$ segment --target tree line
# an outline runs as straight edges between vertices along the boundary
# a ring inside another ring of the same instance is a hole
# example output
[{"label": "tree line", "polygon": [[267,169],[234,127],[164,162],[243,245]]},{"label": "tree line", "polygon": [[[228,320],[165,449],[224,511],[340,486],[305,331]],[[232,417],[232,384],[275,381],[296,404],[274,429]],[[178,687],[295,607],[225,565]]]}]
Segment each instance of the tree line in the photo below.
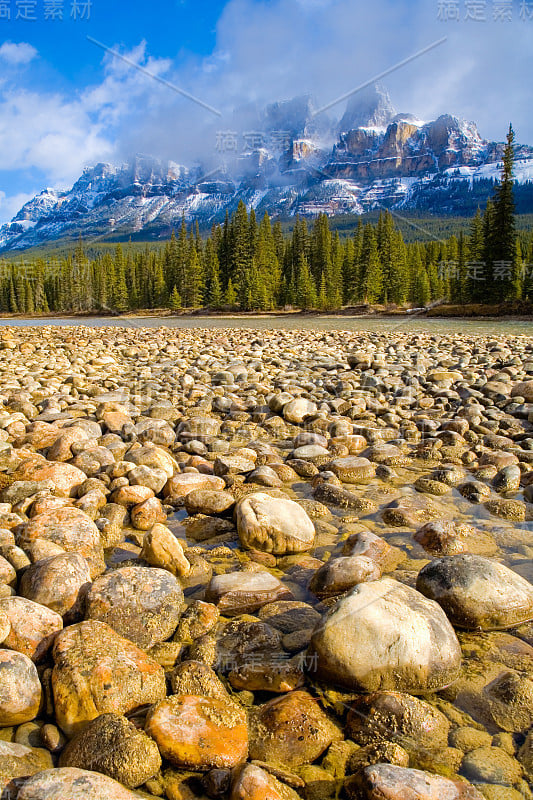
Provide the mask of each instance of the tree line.
[{"label": "tree line", "polygon": [[162,248],[140,250],[117,244],[115,251],[88,258],[81,240],[73,255],[54,261],[38,259],[30,263],[4,262],[0,278],[0,311],[17,313],[78,312],[107,312],[122,313],[139,309],[228,308],[249,311],[265,311],[288,307],[327,311],[358,303],[425,306],[442,300],[458,303],[514,301],[533,297],[533,234],[520,242],[515,227],[513,188],[514,133],[510,126],[500,182],[482,214],[479,209],[468,230],[437,241],[406,243],[389,210],[382,213],[376,224],[358,222],[352,234],[344,239],[331,231],[328,217],[322,214],[310,226],[305,219],[297,218],[291,234],[284,236],[280,222],[272,223],[267,213],[261,220],[241,202],[233,216],[220,225],[214,225],[208,238],[202,238],[197,224],[193,229],[183,220],[179,229]]}]

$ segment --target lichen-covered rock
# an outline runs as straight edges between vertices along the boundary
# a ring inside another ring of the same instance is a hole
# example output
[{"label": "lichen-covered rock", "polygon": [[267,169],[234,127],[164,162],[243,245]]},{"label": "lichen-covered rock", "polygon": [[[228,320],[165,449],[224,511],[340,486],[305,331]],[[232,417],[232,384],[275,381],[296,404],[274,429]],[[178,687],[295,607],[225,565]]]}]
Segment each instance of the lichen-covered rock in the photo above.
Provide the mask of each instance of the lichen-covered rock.
[{"label": "lichen-covered rock", "polygon": [[450,723],[440,711],[425,701],[404,693],[394,692],[378,692],[368,695],[361,695],[353,704],[348,715],[346,729],[347,736],[358,744],[365,745],[391,740],[399,744],[407,750],[416,750],[420,748],[439,749],[447,747]]},{"label": "lichen-covered rock", "polygon": [[314,525],[302,507],[292,500],[271,496],[265,493],[257,492],[239,501],[235,513],[237,528],[242,546],[248,549],[254,549],[280,555],[305,551],[312,548],[315,536]]},{"label": "lichen-covered rock", "polygon": [[125,714],[146,704],[155,703],[166,695],[164,670],[130,641],[121,637],[105,623],[91,620],[70,626],[57,636],[53,651],[55,664],[52,674],[52,685],[57,723],[68,736],[72,735],[81,729],[90,721],[104,713]]},{"label": "lichen-covered rock", "polygon": [[32,481],[36,482],[49,481],[54,486],[54,490],[59,496],[70,497],[74,496],[77,489],[87,478],[86,474],[76,467],[70,464],[58,462],[50,462],[39,459],[37,460],[30,460],[22,464],[13,475],[14,481]]},{"label": "lichen-covered rock", "polygon": [[20,583],[20,594],[25,597],[50,609],[63,617],[65,625],[76,621],[82,616],[85,596],[91,584],[91,576],[89,566],[85,558],[77,553],[66,553],[49,557],[38,561],[27,569],[23,574]]},{"label": "lichen-covered rock", "polygon": [[167,571],[150,567],[132,567],[119,568],[99,578],[93,584],[87,596],[87,618],[107,623],[111,628],[143,649],[147,649],[158,643],[170,638],[176,629],[183,606],[183,592],[177,579]]},{"label": "lichen-covered rock", "polygon": [[104,555],[99,532],[94,522],[83,511],[69,506],[37,515],[24,525],[23,530],[17,536],[17,544],[25,550],[30,550],[32,543],[38,539],[44,539],[60,546],[67,552],[78,553],[84,557],[89,565],[93,579],[105,571]]},{"label": "lichen-covered rock", "polygon": [[126,717],[115,714],[103,714],[91,722],[67,744],[60,757],[60,766],[91,770],[104,774],[129,788],[136,788],[158,773],[162,762],[156,743],[142,731],[137,729]]},{"label": "lichen-covered rock", "polygon": [[321,679],[352,689],[367,692],[382,690],[405,691],[414,694],[436,691],[448,685],[458,677],[461,660],[461,651],[455,632],[438,604],[428,600],[417,591],[390,578],[384,578],[378,581],[360,584],[349,594],[338,602],[316,627],[313,634],[307,659],[309,671]]},{"label": "lichen-covered rock", "polygon": [[49,753],[44,749],[25,746],[19,743],[0,740],[0,788],[1,796],[7,800],[12,797],[16,797],[17,785],[22,782],[16,779],[26,778],[42,771],[53,767],[52,759]]},{"label": "lichen-covered rock", "polygon": [[253,712],[250,717],[250,759],[263,761],[278,767],[293,769],[316,760],[329,746],[334,741],[342,739],[342,734],[338,727],[323,711],[316,700],[305,691],[293,691],[288,694],[275,698]]},{"label": "lichen-covered rock", "polygon": [[533,586],[514,571],[499,563],[479,556],[466,554],[435,559],[420,571],[417,581],[417,589],[426,596],[438,602],[454,625],[462,628],[491,630],[508,628],[525,622],[533,618]]}]

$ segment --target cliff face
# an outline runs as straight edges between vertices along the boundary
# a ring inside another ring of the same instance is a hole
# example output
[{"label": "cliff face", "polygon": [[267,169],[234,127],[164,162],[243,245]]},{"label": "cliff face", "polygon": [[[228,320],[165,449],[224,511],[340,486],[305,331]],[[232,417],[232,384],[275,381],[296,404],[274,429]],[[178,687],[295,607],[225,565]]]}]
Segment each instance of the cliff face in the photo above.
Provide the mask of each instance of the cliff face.
[{"label": "cliff face", "polygon": [[[358,213],[382,207],[410,209],[450,214],[469,214],[491,194],[491,181],[497,179],[504,145],[482,139],[475,124],[447,114],[427,123],[409,114],[396,114],[384,89],[376,87],[351,98],[340,124],[336,126],[326,115],[317,113],[312,99],[306,96],[268,106],[254,122],[264,134],[258,147],[250,147],[217,172],[199,165],[192,171],[174,162],[164,162],[142,155],[121,166],[102,164],[87,169],[68,192],[47,189],[24,206],[11,222],[0,229],[0,251],[16,250],[68,238],[104,237],[153,239],[167,237],[184,215],[188,221],[198,220],[204,229],[233,211],[241,199],[258,213],[276,216]],[[533,147],[517,146],[515,178],[524,188],[524,211],[533,212]],[[279,146],[279,132],[285,135],[283,146]],[[268,146],[277,137],[277,145]]]}]

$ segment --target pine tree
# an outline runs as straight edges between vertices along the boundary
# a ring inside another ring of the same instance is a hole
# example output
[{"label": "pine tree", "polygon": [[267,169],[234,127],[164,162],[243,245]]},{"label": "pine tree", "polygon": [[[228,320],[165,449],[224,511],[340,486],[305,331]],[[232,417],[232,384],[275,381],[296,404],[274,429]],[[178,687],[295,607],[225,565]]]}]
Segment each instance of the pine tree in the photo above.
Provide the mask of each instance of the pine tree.
[{"label": "pine tree", "polygon": [[234,307],[237,303],[237,294],[233,286],[232,281],[230,277],[228,284],[224,297],[224,302],[229,306]]},{"label": "pine tree", "polygon": [[298,274],[297,291],[297,303],[299,307],[305,310],[315,308],[317,304],[316,288],[311,274],[307,260],[303,252],[300,257],[300,262]]},{"label": "pine tree", "polygon": [[414,297],[413,297],[415,304],[419,307],[424,307],[430,302],[431,291],[429,279],[425,266],[420,266],[415,277],[414,292]]},{"label": "pine tree", "polygon": [[383,287],[383,276],[381,263],[378,250],[376,233],[372,225],[369,222],[364,229],[363,236],[361,262],[361,289],[365,303],[377,303],[380,299]]},{"label": "pine tree", "polygon": [[177,289],[176,285],[174,285],[173,289],[170,296],[170,308],[175,311],[178,311],[182,306],[182,302],[181,297]]},{"label": "pine tree", "polygon": [[493,270],[492,274],[493,284],[491,288],[491,296],[496,300],[514,299],[517,289],[516,232],[513,171],[515,158],[514,131],[510,124],[504,154],[500,181],[495,190],[493,201],[494,207],[491,238],[491,250],[490,254]]}]

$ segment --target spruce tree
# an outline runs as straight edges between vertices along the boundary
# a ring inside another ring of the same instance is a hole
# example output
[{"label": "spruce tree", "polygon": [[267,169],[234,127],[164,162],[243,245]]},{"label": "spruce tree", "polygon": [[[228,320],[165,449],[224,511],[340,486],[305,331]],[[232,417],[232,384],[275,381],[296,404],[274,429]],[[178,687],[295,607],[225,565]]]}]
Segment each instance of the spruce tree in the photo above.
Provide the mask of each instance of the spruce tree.
[{"label": "spruce tree", "polygon": [[361,288],[364,302],[372,304],[377,303],[380,299],[383,288],[383,276],[381,263],[378,250],[376,233],[372,225],[369,222],[364,229],[363,236],[361,262]]},{"label": "spruce tree", "polygon": [[170,296],[170,308],[175,311],[179,310],[182,306],[182,302],[181,297],[177,289],[176,285],[174,285],[173,289]]},{"label": "spruce tree", "polygon": [[515,158],[514,131],[510,124],[505,147],[500,181],[495,190],[493,201],[494,208],[492,224],[491,244],[492,280],[491,294],[492,298],[500,302],[507,299],[514,299],[517,289],[516,232],[513,171]]}]

